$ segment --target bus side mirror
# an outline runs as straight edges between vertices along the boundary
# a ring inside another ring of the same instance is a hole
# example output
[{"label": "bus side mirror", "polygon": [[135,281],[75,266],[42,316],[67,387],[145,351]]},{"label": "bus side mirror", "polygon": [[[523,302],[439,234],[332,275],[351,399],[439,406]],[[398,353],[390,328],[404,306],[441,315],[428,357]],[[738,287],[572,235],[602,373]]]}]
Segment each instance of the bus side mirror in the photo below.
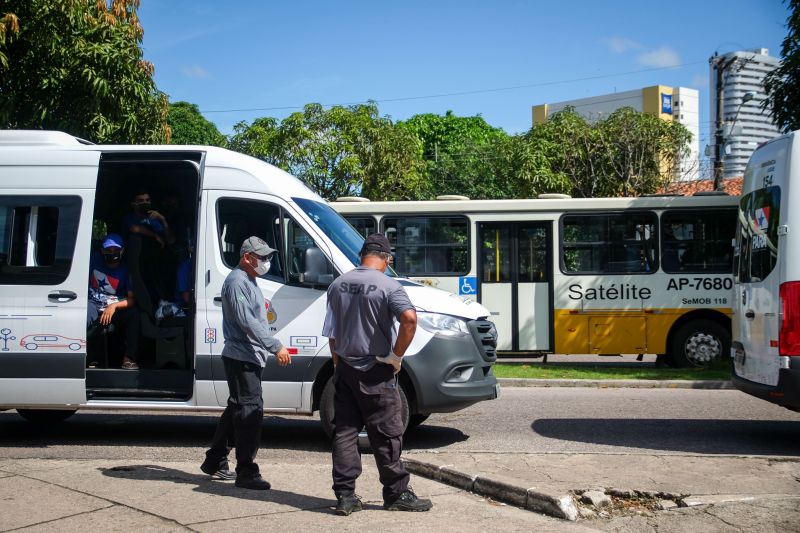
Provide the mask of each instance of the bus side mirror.
[{"label": "bus side mirror", "polygon": [[306,285],[317,286],[328,286],[333,281],[334,276],[330,271],[328,260],[320,249],[316,247],[308,247],[304,253],[304,270],[301,282]]}]

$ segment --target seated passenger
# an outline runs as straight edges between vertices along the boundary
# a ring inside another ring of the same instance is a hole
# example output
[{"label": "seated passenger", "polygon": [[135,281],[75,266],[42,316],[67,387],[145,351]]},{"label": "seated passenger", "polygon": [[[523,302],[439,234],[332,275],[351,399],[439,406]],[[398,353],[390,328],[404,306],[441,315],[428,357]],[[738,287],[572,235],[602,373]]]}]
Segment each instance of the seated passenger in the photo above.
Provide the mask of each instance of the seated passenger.
[{"label": "seated passenger", "polygon": [[135,300],[130,281],[127,267],[122,260],[125,244],[118,234],[107,234],[102,241],[102,253],[93,255],[90,261],[89,292],[87,319],[87,331],[112,325],[124,325],[126,332],[126,340],[122,368],[134,370],[139,368],[136,362],[138,348],[139,326],[138,314],[135,307]]},{"label": "seated passenger", "polygon": [[152,209],[151,197],[149,193],[146,189],[139,189],[133,196],[131,202],[132,211],[124,218],[123,227],[128,234],[137,233],[154,239],[160,244],[162,248],[167,244],[173,244],[175,241],[174,235],[164,216],[157,211]]},{"label": "seated passenger", "polygon": [[175,303],[180,307],[184,309],[188,308],[191,300],[191,292],[193,283],[192,258],[194,251],[192,243],[186,245],[185,256],[179,263],[177,268],[175,298]]}]

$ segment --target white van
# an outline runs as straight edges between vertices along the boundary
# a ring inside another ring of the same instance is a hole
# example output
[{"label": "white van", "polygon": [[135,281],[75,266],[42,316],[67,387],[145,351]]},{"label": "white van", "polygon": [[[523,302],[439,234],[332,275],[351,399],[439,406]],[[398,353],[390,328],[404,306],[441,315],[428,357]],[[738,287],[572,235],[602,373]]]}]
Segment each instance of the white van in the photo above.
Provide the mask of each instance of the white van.
[{"label": "white van", "polygon": [[[269,303],[269,327],[293,355],[293,364],[282,368],[270,357],[264,373],[264,409],[273,413],[319,414],[327,432],[333,415],[332,365],[327,340],[320,335],[326,306],[326,288],[333,279],[356,265],[363,238],[321,199],[296,178],[257,159],[215,147],[187,146],[105,146],[89,144],[61,132],[0,130],[0,410],[16,408],[23,417],[42,421],[63,419],[79,409],[223,409],[228,393],[220,353],[223,345],[220,289],[226,276],[238,262],[241,242],[250,235],[262,236],[279,253],[269,272],[256,281]],[[408,425],[420,424],[430,413],[454,411],[497,396],[499,387],[491,369],[495,360],[496,332],[485,307],[445,292],[401,279],[418,312],[418,328],[400,375]],[[121,370],[121,331],[87,332],[86,321],[90,255],[99,249],[99,239],[107,232],[121,233],[140,318],[139,370]],[[130,210],[131,196],[145,189],[177,235],[177,247],[161,247],[155,240],[123,232],[122,221]],[[155,317],[160,300],[173,301],[178,254],[190,259],[194,282],[185,316]]]},{"label": "white van", "polygon": [[794,410],[800,410],[800,131],[795,131],[760,146],[752,155],[745,171],[735,242],[733,328],[732,356],[734,360],[733,383],[739,390]]}]

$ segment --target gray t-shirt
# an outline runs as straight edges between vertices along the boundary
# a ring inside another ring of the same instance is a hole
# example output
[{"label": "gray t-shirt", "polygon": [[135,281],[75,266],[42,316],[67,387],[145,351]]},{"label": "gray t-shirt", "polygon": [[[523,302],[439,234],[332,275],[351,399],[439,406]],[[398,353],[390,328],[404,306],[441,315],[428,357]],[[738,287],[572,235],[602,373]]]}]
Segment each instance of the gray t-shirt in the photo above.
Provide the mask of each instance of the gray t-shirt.
[{"label": "gray t-shirt", "polygon": [[336,340],[336,351],[342,359],[353,368],[364,371],[368,370],[376,364],[375,357],[388,355],[392,348],[394,322],[406,309],[414,309],[405,290],[399,282],[375,269],[361,266],[335,279],[329,288],[327,294],[327,311],[323,327],[322,335]]},{"label": "gray t-shirt", "polygon": [[221,354],[231,359],[258,364],[263,368],[266,364],[267,352],[276,353],[282,348],[282,344],[269,333],[266,317],[265,300],[254,279],[250,278],[240,267],[235,267],[226,278],[222,287],[223,333],[225,343]]}]

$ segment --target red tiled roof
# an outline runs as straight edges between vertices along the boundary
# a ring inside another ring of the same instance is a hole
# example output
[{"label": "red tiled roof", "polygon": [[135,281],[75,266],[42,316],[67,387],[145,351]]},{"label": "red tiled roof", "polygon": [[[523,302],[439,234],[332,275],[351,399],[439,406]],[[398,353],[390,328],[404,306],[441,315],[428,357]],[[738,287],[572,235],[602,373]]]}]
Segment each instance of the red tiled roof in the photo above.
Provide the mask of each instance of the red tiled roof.
[{"label": "red tiled roof", "polygon": [[[665,192],[673,194],[681,194],[686,196],[690,196],[697,192],[713,190],[713,179],[703,179],[701,180],[681,181],[672,184]],[[722,190],[730,195],[735,196],[741,195],[743,182],[743,177],[723,178],[722,185]]]}]

